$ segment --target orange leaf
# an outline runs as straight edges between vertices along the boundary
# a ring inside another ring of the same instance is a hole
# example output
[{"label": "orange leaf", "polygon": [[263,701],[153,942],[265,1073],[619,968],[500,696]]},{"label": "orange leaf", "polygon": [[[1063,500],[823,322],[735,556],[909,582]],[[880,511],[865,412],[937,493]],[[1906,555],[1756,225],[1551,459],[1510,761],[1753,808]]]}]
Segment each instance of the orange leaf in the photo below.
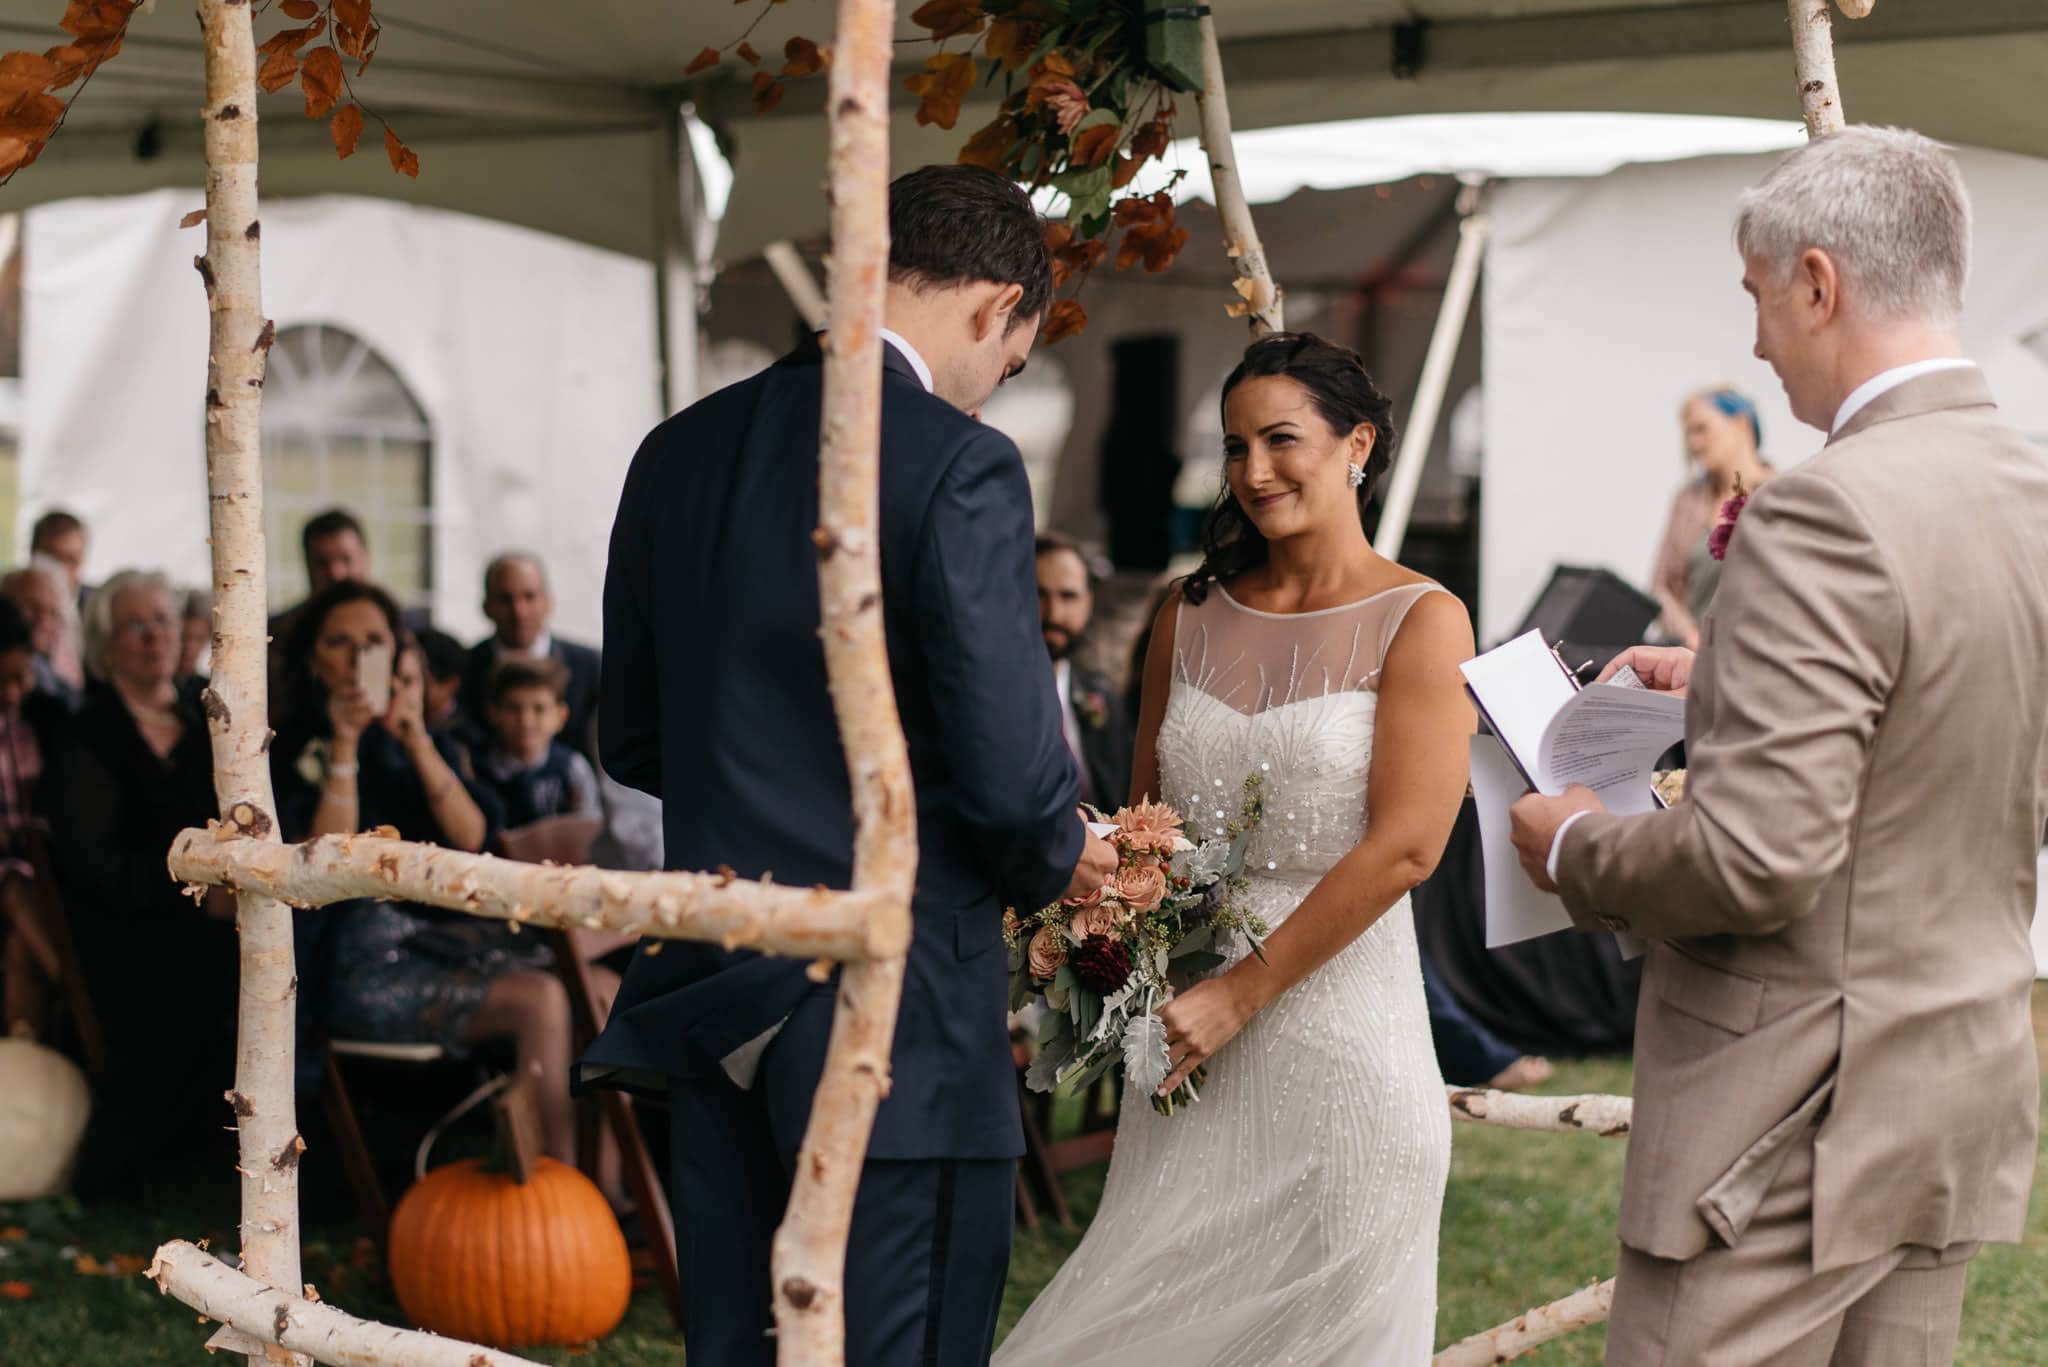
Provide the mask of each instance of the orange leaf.
[{"label": "orange leaf", "polygon": [[364,127],[364,116],[358,104],[350,103],[336,112],[330,123],[330,130],[338,157],[345,159],[353,154]]},{"label": "orange leaf", "polygon": [[780,75],[789,78],[802,78],[811,76],[826,69],[830,63],[830,49],[822,49],[813,41],[800,37],[792,37],[786,44],[784,50],[786,61]]},{"label": "orange leaf", "polygon": [[72,1265],[74,1272],[79,1275],[90,1276],[102,1275],[107,1271],[92,1254],[81,1254],[73,1258]]},{"label": "orange leaf", "polygon": [[988,125],[976,132],[962,148],[957,159],[960,164],[979,166],[992,171],[1002,172],[1005,168],[1016,134],[1015,124],[1008,115],[1002,115]]},{"label": "orange leaf", "polygon": [[0,56],[0,100],[7,100],[23,95],[42,92],[59,74],[59,64],[48,56],[22,51],[13,51]]},{"label": "orange leaf", "polygon": [[684,76],[694,75],[718,65],[721,60],[721,54],[717,48],[706,46],[691,61],[684,69]]},{"label": "orange leaf", "polygon": [[[65,103],[54,96],[38,93],[24,96],[0,107],[0,135],[37,143],[51,134],[65,110]],[[34,152],[29,152],[29,160],[33,159]]]},{"label": "orange leaf", "polygon": [[258,47],[257,51],[266,53],[289,52],[296,53],[314,38],[320,35],[327,25],[324,16],[305,26],[280,30]]},{"label": "orange leaf", "polygon": [[305,100],[305,113],[310,118],[322,118],[331,111],[340,97],[343,79],[340,55],[332,46],[321,46],[305,56],[302,71],[302,83]]},{"label": "orange leaf", "polygon": [[16,1225],[0,1228],[0,1243],[25,1242],[29,1236],[27,1229],[21,1226]]},{"label": "orange leaf", "polygon": [[70,0],[60,25],[65,31],[82,38],[105,37],[121,33],[140,0]]},{"label": "orange leaf", "polygon": [[116,1254],[112,1260],[111,1269],[113,1275],[124,1277],[131,1277],[142,1273],[149,1265],[149,1259],[133,1254]]},{"label": "orange leaf", "polygon": [[0,134],[0,179],[9,176],[34,162],[44,145],[43,141]]},{"label": "orange leaf", "polygon": [[1072,167],[1086,169],[1100,165],[1107,160],[1114,150],[1119,129],[1114,123],[1104,123],[1084,130],[1074,137],[1069,150],[1069,160]]},{"label": "orange leaf", "polygon": [[319,13],[319,6],[312,0],[281,0],[280,9],[286,16],[299,20],[310,20]]},{"label": "orange leaf", "polygon": [[940,128],[951,129],[956,125],[962,103],[974,87],[978,73],[974,58],[968,53],[942,53],[926,58],[924,72],[908,77],[904,88],[922,98],[915,119],[921,125],[936,123]]},{"label": "orange leaf", "polygon": [[1066,337],[1080,333],[1087,325],[1087,315],[1082,305],[1075,299],[1063,299],[1055,302],[1048,311],[1040,329],[1039,340],[1047,344],[1052,344]]},{"label": "orange leaf", "polygon": [[0,1282],[0,1297],[16,1301],[25,1301],[34,1297],[34,1290],[30,1284],[19,1281]]},{"label": "orange leaf", "polygon": [[299,60],[294,53],[282,51],[272,54],[259,71],[257,78],[259,86],[267,93],[275,93],[291,83],[298,73]]},{"label": "orange leaf", "polygon": [[1120,190],[1126,187],[1136,176],[1143,163],[1134,157],[1120,154],[1113,168],[1110,182],[1112,190]]},{"label": "orange leaf", "polygon": [[205,222],[207,217],[207,212],[204,208],[189,212],[181,218],[179,225],[181,230],[196,226]]},{"label": "orange leaf", "polygon": [[1073,228],[1065,222],[1053,222],[1046,225],[1043,236],[1044,247],[1048,253],[1057,253],[1068,245],[1073,240]]},{"label": "orange leaf", "polygon": [[765,114],[773,111],[781,102],[785,88],[777,78],[766,72],[756,72],[753,78],[752,89],[754,107],[757,114]]},{"label": "orange leaf", "polygon": [[1132,138],[1129,149],[1131,155],[1141,162],[1164,153],[1170,145],[1172,127],[1171,108],[1139,128]]},{"label": "orange leaf", "polygon": [[1026,64],[1042,39],[1042,31],[1039,25],[1015,18],[996,18],[991,24],[984,45],[986,55],[992,60],[999,62],[1006,73],[1014,73]]},{"label": "orange leaf", "polygon": [[365,33],[372,22],[371,0],[333,0],[332,10],[337,27]]},{"label": "orange leaf", "polygon": [[404,145],[393,131],[387,126],[385,130],[385,147],[392,166],[395,171],[416,179],[419,173],[419,163],[416,154]]},{"label": "orange leaf", "polygon": [[976,0],[929,0],[911,14],[911,22],[931,31],[933,39],[941,41],[957,36],[980,32],[987,22]]},{"label": "orange leaf", "polygon": [[735,55],[752,67],[759,67],[762,59],[758,51],[749,43],[742,40],[735,49]]}]

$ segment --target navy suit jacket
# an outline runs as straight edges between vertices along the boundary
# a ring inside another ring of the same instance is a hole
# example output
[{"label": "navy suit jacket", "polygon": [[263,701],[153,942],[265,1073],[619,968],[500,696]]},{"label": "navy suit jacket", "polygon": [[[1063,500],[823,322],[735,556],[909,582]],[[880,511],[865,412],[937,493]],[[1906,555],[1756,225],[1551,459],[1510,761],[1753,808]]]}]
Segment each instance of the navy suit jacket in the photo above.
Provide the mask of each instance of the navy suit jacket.
[{"label": "navy suit jacket", "polygon": [[[1062,736],[1038,627],[1030,487],[1014,444],[926,391],[902,356],[885,347],[880,485],[880,563],[889,661],[918,801],[919,858],[913,938],[893,1052],[891,1091],[880,1108],[869,1151],[874,1158],[1010,1157],[1022,1149],[1007,1028],[1002,909],[1045,906],[1063,891],[1079,855],[1078,776]],[[815,544],[822,361],[813,343],[757,376],[712,395],[654,429],[629,470],[609,552],[599,733],[604,767],[619,781],[663,798],[667,865],[800,885],[850,886],[853,838],[850,783],[826,684]],[[671,940],[656,954],[636,953],[605,1029],[578,1070],[593,1083],[611,1071],[646,1082],[711,1074],[721,1057],[788,1017],[755,1082],[780,1135],[800,1135],[825,1054],[834,986],[810,983],[802,963]]]}]

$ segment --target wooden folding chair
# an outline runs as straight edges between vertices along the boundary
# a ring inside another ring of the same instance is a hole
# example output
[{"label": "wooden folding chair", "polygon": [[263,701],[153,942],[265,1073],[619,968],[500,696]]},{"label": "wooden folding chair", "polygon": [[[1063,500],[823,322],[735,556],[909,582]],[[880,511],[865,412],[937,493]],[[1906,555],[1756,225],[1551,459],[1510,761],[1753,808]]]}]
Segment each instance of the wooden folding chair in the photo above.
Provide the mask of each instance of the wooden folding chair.
[{"label": "wooden folding chair", "polygon": [[[641,1215],[657,1280],[674,1322],[681,1327],[682,1307],[673,1218],[660,1179],[628,1096],[607,1088],[596,1099],[619,1147],[625,1180]],[[500,847],[505,857],[528,863],[587,864],[592,846],[603,828],[599,817],[570,815],[548,818],[501,833]],[[554,952],[556,969],[570,997],[576,1049],[580,1053],[604,1026],[596,989],[583,946],[573,930],[551,929],[544,932]],[[583,1145],[588,1154],[595,1146]]]}]

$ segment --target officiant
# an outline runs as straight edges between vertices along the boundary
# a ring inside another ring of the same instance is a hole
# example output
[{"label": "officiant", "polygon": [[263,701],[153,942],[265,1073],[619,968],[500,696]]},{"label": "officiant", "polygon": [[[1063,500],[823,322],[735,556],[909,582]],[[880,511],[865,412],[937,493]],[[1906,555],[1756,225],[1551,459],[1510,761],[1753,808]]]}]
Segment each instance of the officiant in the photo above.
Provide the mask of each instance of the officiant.
[{"label": "officiant", "polygon": [[1128,795],[1133,743],[1131,720],[1122,695],[1108,675],[1081,663],[1094,613],[1097,576],[1080,545],[1062,534],[1049,532],[1036,537],[1036,570],[1041,631],[1053,668],[1054,687],[1061,706],[1063,734],[1079,765],[1082,781],[1081,800],[1110,811],[1122,805]]}]

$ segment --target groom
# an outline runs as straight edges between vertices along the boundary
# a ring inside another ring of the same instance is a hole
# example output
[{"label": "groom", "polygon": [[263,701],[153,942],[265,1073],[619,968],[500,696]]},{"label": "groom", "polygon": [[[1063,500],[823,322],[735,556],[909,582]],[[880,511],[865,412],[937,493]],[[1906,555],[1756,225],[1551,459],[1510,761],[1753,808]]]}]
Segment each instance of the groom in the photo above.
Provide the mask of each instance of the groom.
[{"label": "groom", "polygon": [[1586,789],[1517,803],[1515,844],[1535,881],[1558,889],[1578,926],[1651,936],[1635,1049],[1636,1105],[1619,1226],[1622,1247],[1607,1362],[1630,1365],[1947,1364],[1955,1351],[1967,1263],[1981,1243],[2021,1237],[2034,1164],[2038,1069],[2029,1021],[2036,854],[2048,809],[2048,711],[2039,704],[2048,651],[2048,461],[2001,421],[1982,373],[1961,355],[1959,325],[1971,227],[1966,190],[1948,153],[1912,132],[1856,127],[1794,151],[1742,199],[1737,234],[1758,316],[1756,351],[1780,376],[1796,417],[1830,434],[1821,454],[1763,486],[1740,513],[1699,653],[1641,649],[1624,658],[1659,689],[1687,691],[1688,794],[1680,806],[1648,816],[1609,816]]},{"label": "groom", "polygon": [[[1041,224],[1021,190],[990,171],[949,165],[907,173],[890,187],[879,532],[888,656],[917,792],[919,856],[913,934],[886,1095],[876,1118],[854,1212],[845,1285],[848,1364],[878,1367],[987,1361],[1004,1284],[1021,1132],[1007,1028],[1003,911],[1092,892],[1114,868],[1114,852],[1086,832],[1077,811],[1078,780],[1045,679],[1033,571],[1033,514],[1025,471],[1013,443],[968,415],[1025,364],[1052,289]],[[852,875],[851,791],[823,668],[816,553],[822,354],[814,341],[763,373],[711,396],[654,430],[631,465],[610,545],[599,731],[603,764],[616,779],[663,798],[668,866],[844,888]],[[677,940],[635,955],[603,1033],[580,1065],[582,1082],[667,1092],[673,1137],[673,1192],[690,1367],[771,1365],[769,1254],[827,1048],[835,987],[808,981],[805,964]]]}]

